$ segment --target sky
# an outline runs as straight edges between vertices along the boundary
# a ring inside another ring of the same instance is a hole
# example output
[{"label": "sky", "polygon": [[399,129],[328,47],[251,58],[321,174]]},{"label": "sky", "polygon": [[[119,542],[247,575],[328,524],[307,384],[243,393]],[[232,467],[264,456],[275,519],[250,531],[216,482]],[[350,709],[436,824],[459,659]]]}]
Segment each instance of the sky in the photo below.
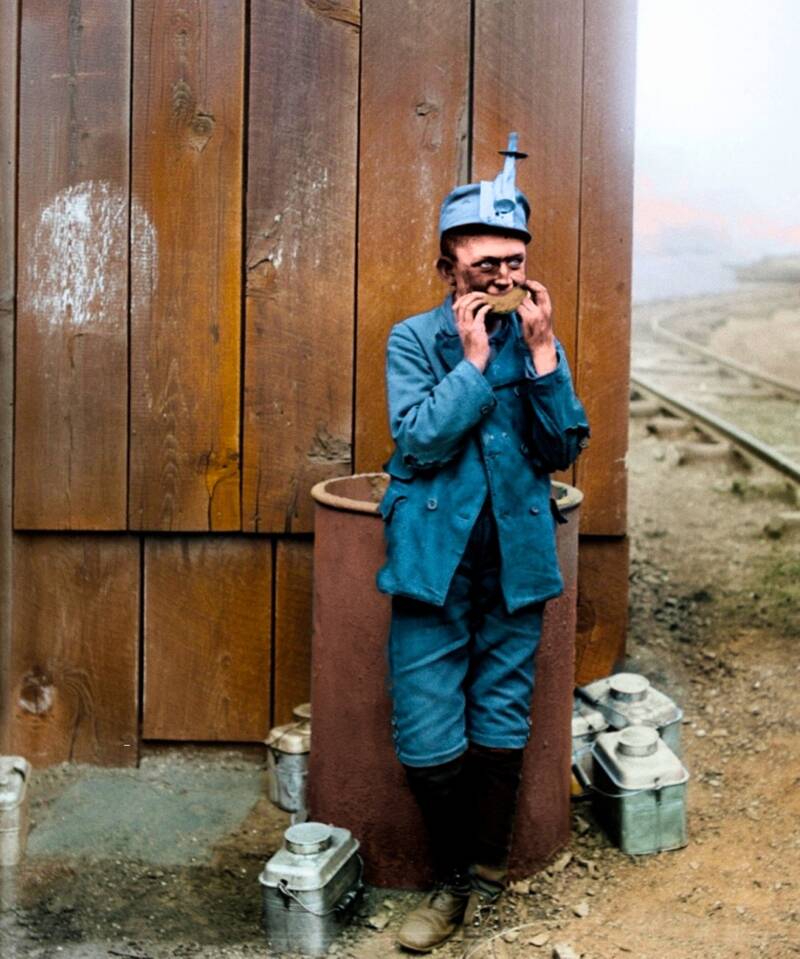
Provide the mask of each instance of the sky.
[{"label": "sky", "polygon": [[638,0],[633,296],[635,301],[729,289],[736,284],[728,264],[748,262],[769,254],[800,253],[800,0]]}]

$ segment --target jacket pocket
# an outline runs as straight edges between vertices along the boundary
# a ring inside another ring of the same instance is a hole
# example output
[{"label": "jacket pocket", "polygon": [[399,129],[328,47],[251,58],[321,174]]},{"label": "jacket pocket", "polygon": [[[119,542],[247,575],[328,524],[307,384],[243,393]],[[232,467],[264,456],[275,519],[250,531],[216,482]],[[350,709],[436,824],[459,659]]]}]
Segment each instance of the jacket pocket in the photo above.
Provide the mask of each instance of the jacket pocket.
[{"label": "jacket pocket", "polygon": [[378,510],[386,523],[390,522],[396,508],[400,503],[408,498],[405,491],[401,488],[396,487],[390,484],[379,504]]},{"label": "jacket pocket", "polygon": [[391,477],[398,478],[402,480],[411,480],[415,475],[415,471],[403,461],[399,451],[395,451],[389,460],[383,465],[383,470],[388,473]]}]

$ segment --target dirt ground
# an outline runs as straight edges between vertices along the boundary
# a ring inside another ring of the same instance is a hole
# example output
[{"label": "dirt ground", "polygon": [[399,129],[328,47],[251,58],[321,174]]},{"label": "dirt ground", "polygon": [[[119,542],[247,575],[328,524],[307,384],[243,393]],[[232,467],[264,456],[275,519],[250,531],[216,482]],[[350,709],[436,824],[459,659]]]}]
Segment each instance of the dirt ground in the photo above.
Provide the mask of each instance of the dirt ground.
[{"label": "dirt ground", "polygon": [[[769,472],[707,461],[679,466],[672,443],[648,433],[644,419],[631,420],[630,455],[631,606],[628,668],[645,674],[684,708],[684,760],[692,775],[688,789],[689,846],[681,850],[633,859],[615,849],[596,826],[588,802],[575,803],[571,845],[547,870],[518,885],[502,906],[500,934],[490,942],[454,939],[433,953],[443,959],[552,957],[563,943],[583,959],[674,959],[800,956],[800,655],[800,528],[768,536],[764,527],[781,511],[798,508],[797,491]],[[259,928],[260,897],[257,878],[265,858],[276,848],[288,819],[260,798],[244,821],[215,846],[210,860],[163,866],[130,856],[35,859],[4,875],[0,921],[0,952],[11,959],[226,957],[268,956]],[[392,943],[402,912],[417,899],[415,894],[371,889],[355,922],[330,953],[337,959],[370,959],[406,955]],[[36,777],[33,789],[33,829],[67,785],[83,774],[79,767],[57,767]],[[213,754],[213,763],[253,772],[254,757],[230,752]],[[143,767],[157,778],[161,763],[192,761],[185,754],[152,757]]]},{"label": "dirt ground", "polygon": [[[692,305],[683,315],[679,314],[666,323],[666,328],[705,345],[717,353],[731,358],[789,382],[797,383],[800,369],[800,283],[745,283],[736,292],[695,298],[689,301]],[[646,307],[638,310],[640,322],[644,320],[648,312]]]}]

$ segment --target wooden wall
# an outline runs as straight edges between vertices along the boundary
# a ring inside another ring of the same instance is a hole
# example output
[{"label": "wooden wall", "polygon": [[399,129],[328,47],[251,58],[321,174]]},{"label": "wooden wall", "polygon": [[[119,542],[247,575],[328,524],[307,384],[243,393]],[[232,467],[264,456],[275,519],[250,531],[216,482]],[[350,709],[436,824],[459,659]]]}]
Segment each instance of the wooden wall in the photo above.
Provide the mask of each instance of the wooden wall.
[{"label": "wooden wall", "polygon": [[558,327],[593,428],[592,445],[570,475],[586,493],[582,531],[581,680],[608,669],[624,645],[627,568],[625,520],[635,21],[635,0],[124,0],[10,0],[0,6],[0,616],[3,751],[22,752],[38,765],[65,759],[132,765],[144,740],[258,741],[308,695],[313,514],[309,488],[321,478],[380,468],[389,451],[383,380],[385,339],[392,323],[438,302],[444,293],[434,273],[439,203],[457,183],[494,175],[510,128],[530,154],[518,179],[533,203],[531,273],[550,287]]},{"label": "wooden wall", "polygon": [[11,730],[11,695],[9,675],[11,648],[13,640],[11,614],[13,537],[12,503],[14,364],[15,259],[15,192],[17,161],[16,139],[18,39],[18,0],[0,4],[0,144],[0,752],[7,753]]}]

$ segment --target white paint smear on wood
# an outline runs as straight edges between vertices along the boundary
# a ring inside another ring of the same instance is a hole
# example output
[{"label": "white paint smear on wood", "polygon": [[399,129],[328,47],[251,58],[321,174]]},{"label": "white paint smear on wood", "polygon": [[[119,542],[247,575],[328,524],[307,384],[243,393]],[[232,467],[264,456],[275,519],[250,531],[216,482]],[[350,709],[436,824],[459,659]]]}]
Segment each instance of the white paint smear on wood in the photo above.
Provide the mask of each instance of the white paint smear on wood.
[{"label": "white paint smear on wood", "polygon": [[[54,329],[97,326],[106,330],[125,327],[127,302],[127,265],[128,201],[127,192],[110,182],[90,180],[65,188],[41,211],[33,233],[31,249],[23,250],[30,309],[43,327]],[[131,220],[131,252],[138,269],[144,269],[147,287],[152,291],[156,281],[157,257],[155,228],[140,204],[134,199]]]},{"label": "white paint smear on wood", "polygon": [[131,211],[131,315],[136,316],[147,307],[156,289],[158,277],[158,255],[156,229],[145,209],[136,197],[132,198]]}]

